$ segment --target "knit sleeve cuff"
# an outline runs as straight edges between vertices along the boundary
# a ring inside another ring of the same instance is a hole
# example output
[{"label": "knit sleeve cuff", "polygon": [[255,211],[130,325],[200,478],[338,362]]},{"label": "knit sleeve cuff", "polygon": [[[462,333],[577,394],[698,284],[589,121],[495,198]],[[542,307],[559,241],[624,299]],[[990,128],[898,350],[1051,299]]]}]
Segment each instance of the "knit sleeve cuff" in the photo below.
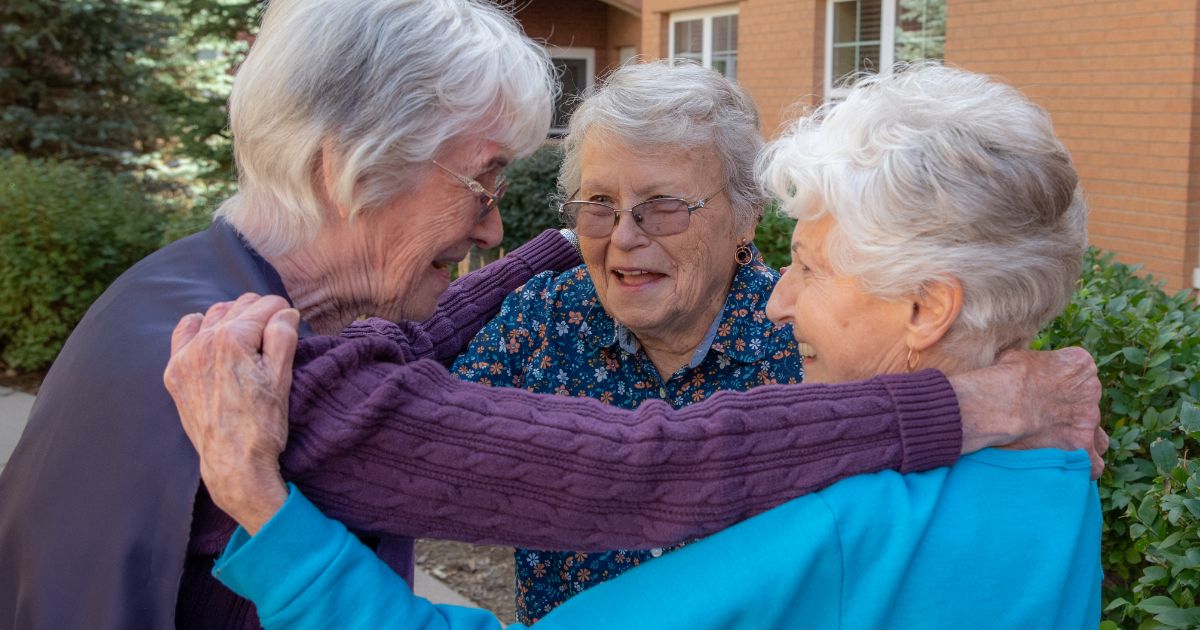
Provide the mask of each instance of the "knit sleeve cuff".
[{"label": "knit sleeve cuff", "polygon": [[323,572],[331,559],[330,552],[338,547],[327,543],[347,535],[342,525],[323,516],[290,482],[289,495],[280,510],[252,537],[239,526],[213,568],[212,574],[234,592],[255,602],[262,616],[268,616],[285,607]]},{"label": "knit sleeve cuff", "polygon": [[534,273],[549,270],[561,272],[582,264],[582,260],[573,246],[559,231],[548,229],[515,250],[510,255],[519,255]]},{"label": "knit sleeve cuff", "polygon": [[962,425],[957,399],[950,383],[942,373],[936,370],[923,370],[918,373],[880,377],[895,403],[903,450],[903,458],[900,469],[902,473],[921,471],[953,464],[960,456],[962,445]]}]

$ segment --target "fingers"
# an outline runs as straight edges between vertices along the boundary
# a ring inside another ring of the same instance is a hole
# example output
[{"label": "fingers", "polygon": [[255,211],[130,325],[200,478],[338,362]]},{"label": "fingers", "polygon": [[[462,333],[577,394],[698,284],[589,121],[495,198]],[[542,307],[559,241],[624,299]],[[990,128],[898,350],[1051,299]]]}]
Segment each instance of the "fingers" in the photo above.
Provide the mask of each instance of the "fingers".
[{"label": "fingers", "polygon": [[259,294],[245,293],[233,301],[219,302],[212,305],[205,314],[201,330],[207,330],[227,321],[237,318],[240,314],[260,299]]},{"label": "fingers", "polygon": [[273,313],[265,328],[262,345],[264,362],[275,376],[283,391],[285,401],[291,382],[292,367],[298,336],[299,311],[289,308]]},{"label": "fingers", "polygon": [[172,333],[171,344],[171,355],[174,356],[189,342],[194,338],[200,329],[204,316],[198,313],[193,313],[184,316],[179,322]]},{"label": "fingers", "polygon": [[231,309],[226,316],[226,321],[253,325],[259,336],[263,335],[269,321],[278,313],[290,308],[290,304],[281,297],[273,295],[258,297],[254,300],[249,302],[240,310]]},{"label": "fingers", "polygon": [[1104,471],[1105,465],[1103,458],[1094,452],[1089,452],[1091,464],[1091,474],[1090,476],[1092,480],[1098,480]]}]

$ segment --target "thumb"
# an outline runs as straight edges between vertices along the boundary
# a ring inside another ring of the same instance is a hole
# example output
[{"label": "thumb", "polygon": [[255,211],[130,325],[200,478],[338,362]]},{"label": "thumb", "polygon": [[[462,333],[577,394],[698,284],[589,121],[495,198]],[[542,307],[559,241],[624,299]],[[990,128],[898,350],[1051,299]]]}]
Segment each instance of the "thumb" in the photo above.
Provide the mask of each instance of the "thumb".
[{"label": "thumb", "polygon": [[280,384],[284,398],[287,399],[287,391],[291,386],[292,367],[298,336],[299,313],[294,307],[275,312],[267,322],[264,332],[262,350],[264,363],[276,378],[276,382]]}]

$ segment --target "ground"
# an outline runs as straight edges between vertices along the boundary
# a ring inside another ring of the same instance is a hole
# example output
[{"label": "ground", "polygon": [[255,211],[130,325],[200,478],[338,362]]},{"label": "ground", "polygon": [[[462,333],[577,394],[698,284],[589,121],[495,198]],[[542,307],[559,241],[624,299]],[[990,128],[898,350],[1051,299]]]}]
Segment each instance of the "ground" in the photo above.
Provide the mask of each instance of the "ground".
[{"label": "ground", "polygon": [[37,390],[45,376],[45,372],[19,373],[0,362],[0,387],[4,387],[36,395]]},{"label": "ground", "polygon": [[419,540],[416,545],[416,557],[417,565],[464,596],[494,613],[506,624],[513,623],[515,619],[514,598],[514,561],[512,548],[502,547],[478,546],[449,541]]}]

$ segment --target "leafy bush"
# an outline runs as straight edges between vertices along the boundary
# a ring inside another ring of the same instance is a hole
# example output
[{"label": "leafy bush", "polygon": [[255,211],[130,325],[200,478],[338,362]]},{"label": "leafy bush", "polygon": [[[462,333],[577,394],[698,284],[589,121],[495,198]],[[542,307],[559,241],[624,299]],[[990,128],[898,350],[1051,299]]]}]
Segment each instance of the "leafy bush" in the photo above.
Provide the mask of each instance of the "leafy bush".
[{"label": "leafy bush", "polygon": [[776,202],[772,200],[764,210],[763,217],[757,228],[755,239],[755,244],[761,252],[765,262],[770,266],[777,269],[789,264],[791,259],[790,250],[791,236],[797,221],[788,217],[778,210]]},{"label": "leafy bush", "polygon": [[506,251],[510,251],[534,237],[546,229],[561,227],[554,202],[557,176],[563,157],[560,147],[555,144],[545,144],[533,154],[510,165],[504,174],[511,184],[501,206],[501,213],[505,231],[505,235],[501,245]]},{"label": "leafy bush", "polygon": [[50,161],[32,161],[19,156],[0,161],[0,279],[0,359],[16,369],[33,370],[48,366],[89,306],[118,275],[160,245],[162,218],[149,199],[126,179],[75,164]]},{"label": "leafy bush", "polygon": [[1193,457],[1200,452],[1200,378],[1200,309],[1186,291],[1170,297],[1157,283],[1134,275],[1137,268],[1117,263],[1093,250],[1089,252],[1081,282],[1069,307],[1036,339],[1035,348],[1082,345],[1095,356],[1104,390],[1101,409],[1112,440],[1100,489],[1104,521],[1102,555],[1105,577],[1103,588],[1105,628],[1200,628],[1200,610],[1195,599],[1200,588],[1200,465]]}]

